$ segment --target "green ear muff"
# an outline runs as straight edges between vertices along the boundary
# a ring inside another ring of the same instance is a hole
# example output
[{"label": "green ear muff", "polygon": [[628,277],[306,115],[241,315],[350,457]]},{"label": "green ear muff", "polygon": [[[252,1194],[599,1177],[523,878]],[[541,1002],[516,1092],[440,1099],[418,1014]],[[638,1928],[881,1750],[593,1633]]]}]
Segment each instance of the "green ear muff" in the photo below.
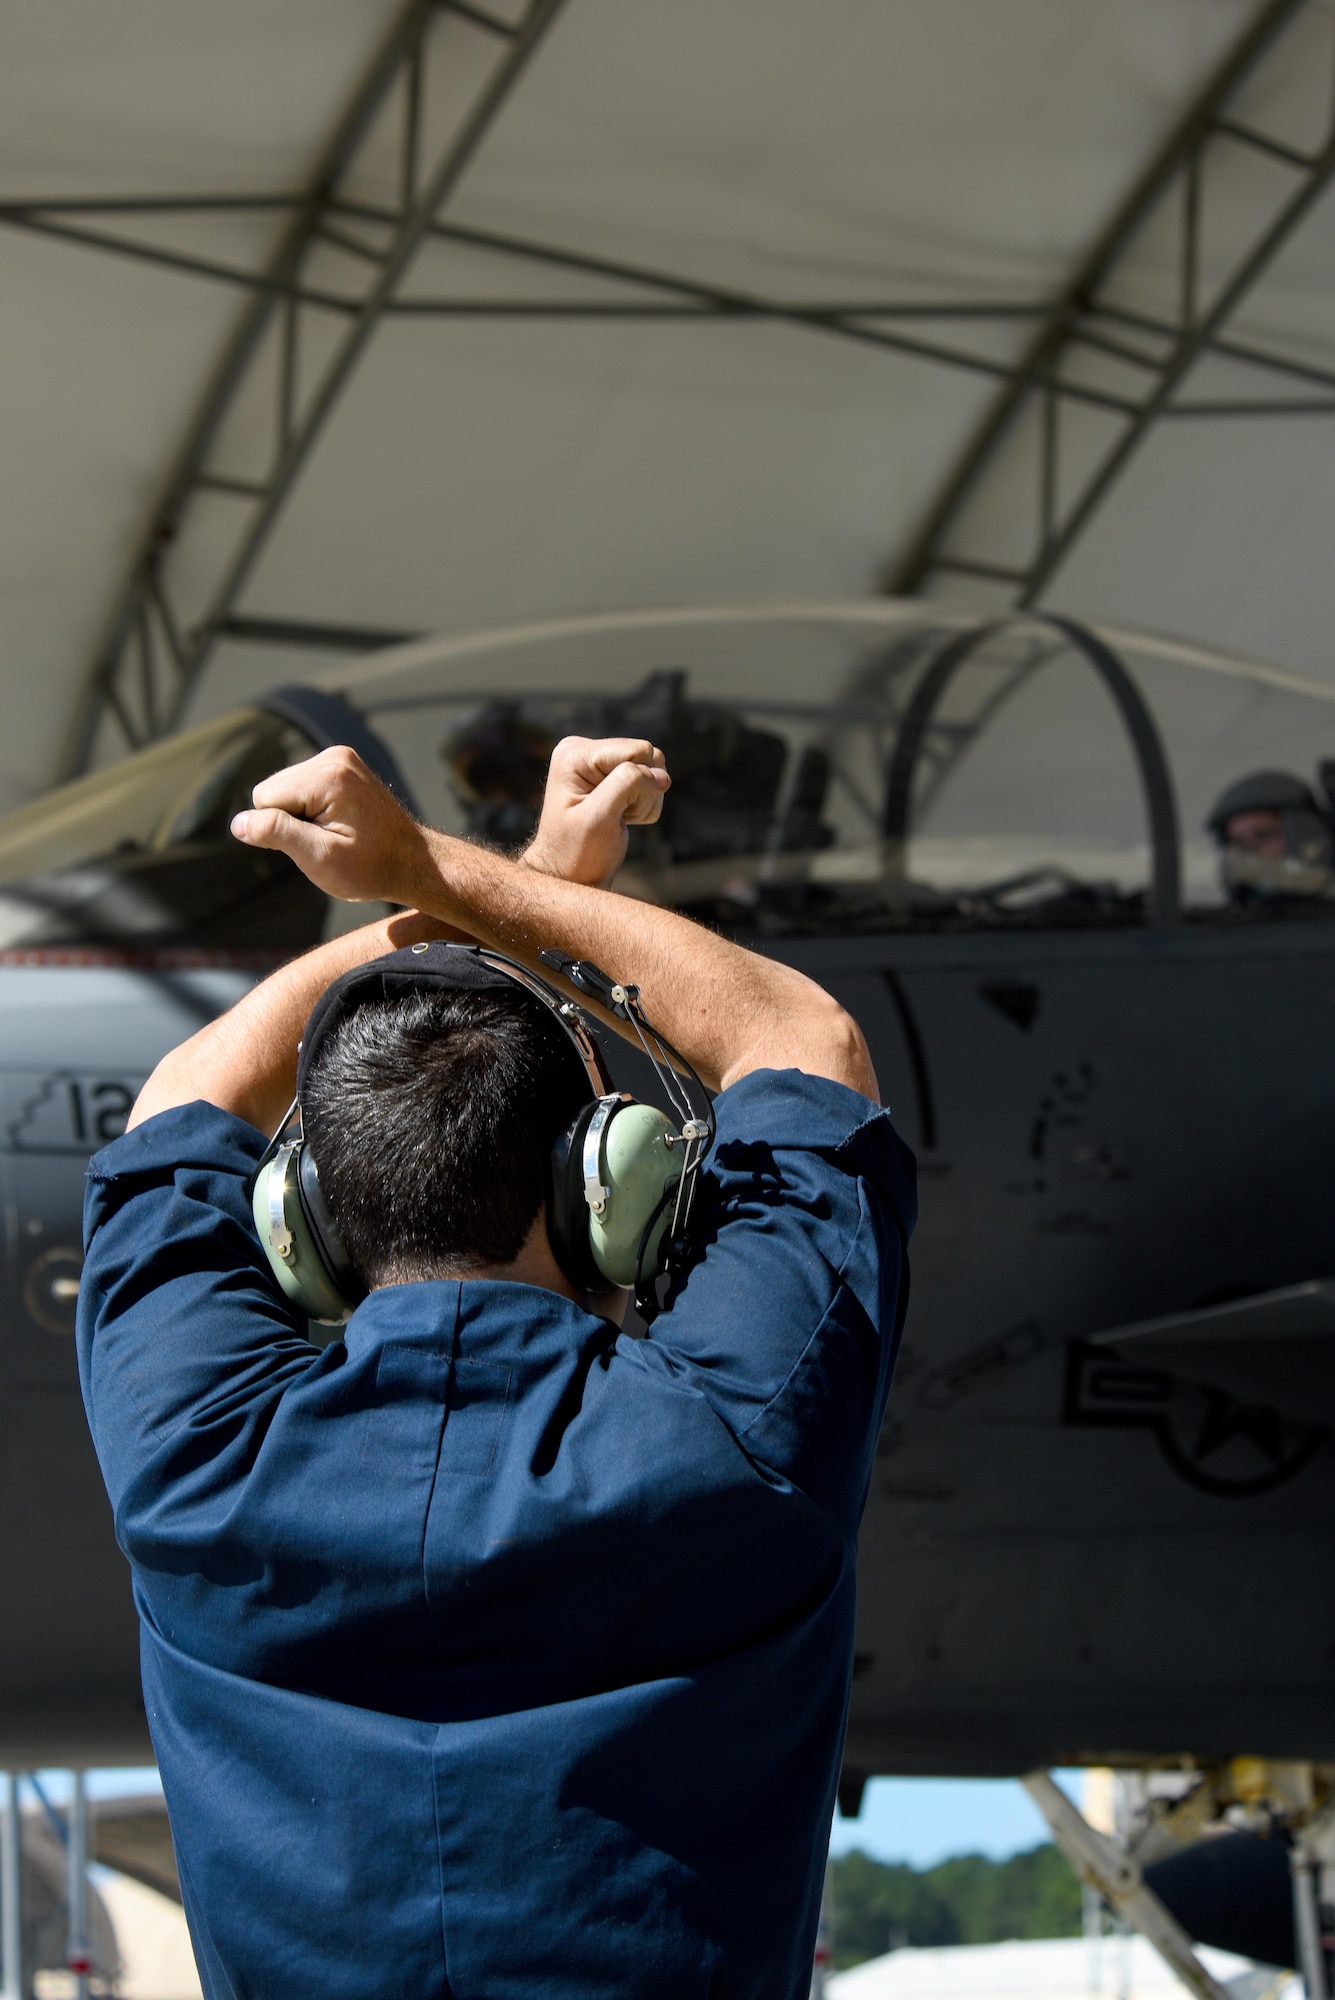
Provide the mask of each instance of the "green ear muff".
[{"label": "green ear muff", "polygon": [[584,1106],[555,1144],[547,1224],[553,1251],[563,1271],[578,1288],[596,1293],[614,1287],[646,1286],[661,1271],[663,1243],[672,1218],[670,1197],[681,1176],[681,1161],[668,1142],[676,1138],[675,1128],[660,1110],[620,1094],[608,1094]]},{"label": "green ear muff", "polygon": [[665,1115],[651,1104],[602,1099],[586,1132],[583,1151],[584,1193],[589,1212],[589,1235],[592,1258],[605,1279],[618,1286],[638,1286],[659,1274],[663,1240],[671,1220],[670,1196],[680,1179],[681,1165],[667,1141],[678,1136]]},{"label": "green ear muff", "polygon": [[[606,1095],[585,1106],[558,1145],[548,1225],[556,1258],[573,1282],[594,1293],[614,1286],[643,1288],[659,1274],[681,1166],[669,1142],[678,1136],[661,1110],[621,1095]],[[262,1247],[283,1292],[306,1317],[324,1323],[344,1323],[362,1294],[320,1190],[313,1160],[300,1140],[281,1145],[256,1175],[251,1207]]]},{"label": "green ear muff", "polygon": [[[319,1192],[313,1163],[300,1141],[282,1145],[258,1171],[252,1193],[252,1212],[260,1241],[273,1272],[287,1297],[307,1317],[320,1322],[342,1323],[350,1316],[361,1290],[348,1285],[349,1271],[334,1272],[320,1244],[320,1226],[327,1235],[334,1227]],[[310,1212],[313,1191],[319,1220],[314,1226]],[[336,1253],[343,1250],[334,1229],[332,1247]]]},{"label": "green ear muff", "polygon": [[576,1050],[593,1094],[553,1144],[547,1203],[548,1234],[559,1267],[577,1289],[591,1293],[634,1286],[637,1308],[647,1323],[660,1309],[654,1286],[667,1270],[681,1269],[686,1254],[693,1192],[716,1127],[708,1093],[689,1063],[653,1028],[640,1010],[638,988],[619,984],[594,964],[548,949],[538,956],[580,994],[592,997],[627,1026],[656,1072],[678,1123],[653,1106],[610,1092],[608,1072],[583,1014],[528,966],[478,945],[418,944],[342,975],[318,1002],[299,1047],[297,1095],[256,1172],[251,1204],[261,1247],[283,1292],[308,1319],[335,1325],[345,1322],[366,1293],[319,1186],[315,1161],[301,1139],[279,1141],[301,1103],[302,1083],[323,1037],[360,1003],[420,988],[455,990],[513,982],[545,1006]]}]

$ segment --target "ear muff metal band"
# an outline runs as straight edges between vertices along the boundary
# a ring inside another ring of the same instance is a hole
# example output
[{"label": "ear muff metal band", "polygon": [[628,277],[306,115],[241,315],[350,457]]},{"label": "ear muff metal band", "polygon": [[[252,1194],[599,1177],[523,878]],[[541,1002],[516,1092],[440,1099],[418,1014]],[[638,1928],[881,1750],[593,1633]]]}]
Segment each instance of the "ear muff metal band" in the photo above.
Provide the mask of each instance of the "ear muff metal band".
[{"label": "ear muff metal band", "polygon": [[[558,951],[545,950],[539,953],[541,962],[629,1026],[654,1069],[678,1118],[678,1130],[667,1129],[661,1136],[665,1152],[680,1147],[669,1225],[656,1237],[653,1278],[681,1270],[689,1255],[688,1228],[699,1170],[716,1134],[711,1097],[693,1067],[647,1020],[640,1007],[639,988],[612,980],[601,968]],[[646,1222],[634,1282],[637,1309],[643,1315],[650,1304],[649,1318],[658,1308],[645,1294],[644,1275],[650,1270],[649,1233],[660,1211],[665,1211],[669,1182],[664,1179],[655,1208]],[[586,1173],[586,1199],[590,1180]]]},{"label": "ear muff metal band", "polygon": [[252,1210],[261,1246],[284,1294],[311,1320],[345,1321],[365,1293],[319,1185],[318,1171],[300,1125],[302,1086],[325,1035],[360,1004],[416,990],[500,989],[515,983],[541,1003],[563,1029],[584,1067],[591,1097],[553,1144],[547,1202],[548,1232],[554,1255],[570,1283],[584,1292],[632,1286],[637,1309],[647,1322],[659,1312],[659,1284],[682,1270],[690,1257],[689,1228],[696,1183],[715,1130],[710,1096],[691,1066],[643,1016],[637,988],[617,982],[595,965],[555,952],[542,952],[542,964],[621,1021],[652,1064],[674,1116],[615,1091],[583,1011],[529,968],[504,954],[480,946],[416,945],[348,973],[323,996],[310,1018],[299,1057],[297,1096],[262,1158],[252,1188]]}]

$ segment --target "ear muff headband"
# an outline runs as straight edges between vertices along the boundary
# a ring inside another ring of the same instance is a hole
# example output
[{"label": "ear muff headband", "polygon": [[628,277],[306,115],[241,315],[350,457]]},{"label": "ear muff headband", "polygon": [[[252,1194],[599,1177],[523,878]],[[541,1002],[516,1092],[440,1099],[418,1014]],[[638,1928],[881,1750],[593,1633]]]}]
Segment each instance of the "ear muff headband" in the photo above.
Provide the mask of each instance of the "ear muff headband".
[{"label": "ear muff headband", "polygon": [[[639,1004],[639,988],[616,981],[591,962],[574,960],[562,951],[542,950],[539,955],[543,963],[626,1024],[654,1068],[679,1121],[679,1130],[670,1129],[661,1136],[665,1148],[681,1147],[680,1164],[676,1182],[665,1181],[661,1199],[649,1212],[641,1237],[635,1280],[636,1307],[648,1324],[659,1309],[655,1285],[659,1275],[682,1271],[689,1257],[689,1225],[694,1192],[702,1163],[716,1135],[711,1098],[693,1067],[646,1019]],[[672,1196],[670,1217],[663,1232],[654,1233],[660,1209],[666,1211],[668,1192]],[[597,1179],[591,1170],[585,1179],[591,1196]]]},{"label": "ear muff headband", "polygon": [[[680,1132],[660,1110],[611,1091],[605,1065],[582,1012],[519,962],[479,946],[419,945],[354,970],[335,983],[313,1009],[299,1054],[297,1099],[261,1161],[252,1190],[252,1209],[262,1248],[286,1296],[310,1319],[345,1321],[365,1293],[319,1185],[315,1162],[300,1136],[283,1144],[282,1135],[300,1106],[302,1087],[325,1035],[363,1003],[419,990],[502,989],[517,983],[553,1014],[581,1061],[593,1095],[554,1143],[547,1206],[548,1231],[555,1257],[570,1282],[585,1292],[634,1285],[637,1306],[647,1320],[658,1310],[654,1285],[683,1246],[690,1194],[713,1122],[706,1092],[680,1057],[675,1058],[700,1090],[708,1125],[694,1118],[661,1040],[637,1012],[626,1013],[683,1118]],[[639,997],[591,967],[577,966],[614,993]],[[559,969],[581,990],[568,969],[577,962],[561,959]]]}]

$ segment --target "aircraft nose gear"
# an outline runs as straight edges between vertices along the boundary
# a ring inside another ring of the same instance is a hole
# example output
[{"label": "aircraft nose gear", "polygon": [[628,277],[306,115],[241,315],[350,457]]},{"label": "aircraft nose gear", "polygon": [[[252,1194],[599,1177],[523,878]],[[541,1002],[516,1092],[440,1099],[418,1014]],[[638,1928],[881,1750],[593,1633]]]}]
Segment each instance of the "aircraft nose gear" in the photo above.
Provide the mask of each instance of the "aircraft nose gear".
[{"label": "aircraft nose gear", "polygon": [[1145,1937],[1180,1981],[1201,2000],[1231,2000],[1199,1959],[1185,1930],[1146,1884],[1137,1860],[1092,1826],[1047,1772],[1038,1771],[1028,1774],[1022,1781],[1047,1821],[1055,1841],[1083,1883],[1098,1894],[1132,1928]]},{"label": "aircraft nose gear", "polygon": [[1023,1779],[1077,1875],[1123,1922],[1143,1934],[1193,1993],[1220,1997],[1222,1990],[1197,1955],[1194,1944],[1211,1945],[1274,1963],[1297,1964],[1308,2000],[1335,2000],[1335,1766],[1240,1757],[1195,1767],[1188,1758],[1150,1770],[1107,1772],[1108,1831],[1095,1828],[1044,1772]]}]

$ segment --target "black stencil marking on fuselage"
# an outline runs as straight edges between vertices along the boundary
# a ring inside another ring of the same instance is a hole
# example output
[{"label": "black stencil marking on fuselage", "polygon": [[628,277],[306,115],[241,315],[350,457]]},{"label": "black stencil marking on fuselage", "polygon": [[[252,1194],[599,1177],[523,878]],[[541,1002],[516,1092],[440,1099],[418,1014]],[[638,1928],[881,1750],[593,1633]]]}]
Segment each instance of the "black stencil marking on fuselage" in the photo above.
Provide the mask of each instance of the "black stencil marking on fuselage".
[{"label": "black stencil marking on fuselage", "polygon": [[1038,988],[1030,983],[1013,979],[999,979],[981,983],[978,988],[979,997],[1023,1033],[1029,1034],[1041,1010],[1041,995]]},{"label": "black stencil marking on fuselage", "polygon": [[1054,1073],[1047,1089],[1038,1104],[1030,1130],[1028,1145],[1029,1157],[1040,1166],[1045,1160],[1049,1133],[1054,1128],[1078,1131],[1083,1125],[1085,1111],[1092,1099],[1097,1085],[1097,1077],[1091,1061],[1083,1060],[1076,1064],[1073,1073],[1063,1069]]},{"label": "black stencil marking on fuselage", "polygon": [[1266,1408],[1241,1403],[1221,1390],[1182,1381],[1162,1369],[1127,1364],[1106,1348],[1076,1339],[1067,1343],[1067,1362],[1061,1421],[1075,1428],[1132,1429],[1150,1431],[1173,1472],[1199,1491],[1233,1500],[1257,1497],[1289,1482],[1309,1464],[1329,1435],[1325,1427],[1303,1425]]},{"label": "black stencil marking on fuselage", "polygon": [[1046,1341],[1037,1323],[1027,1320],[940,1366],[924,1377],[916,1399],[920,1407],[937,1410],[949,1410],[963,1398],[988,1386],[1034,1358],[1045,1349]]}]

